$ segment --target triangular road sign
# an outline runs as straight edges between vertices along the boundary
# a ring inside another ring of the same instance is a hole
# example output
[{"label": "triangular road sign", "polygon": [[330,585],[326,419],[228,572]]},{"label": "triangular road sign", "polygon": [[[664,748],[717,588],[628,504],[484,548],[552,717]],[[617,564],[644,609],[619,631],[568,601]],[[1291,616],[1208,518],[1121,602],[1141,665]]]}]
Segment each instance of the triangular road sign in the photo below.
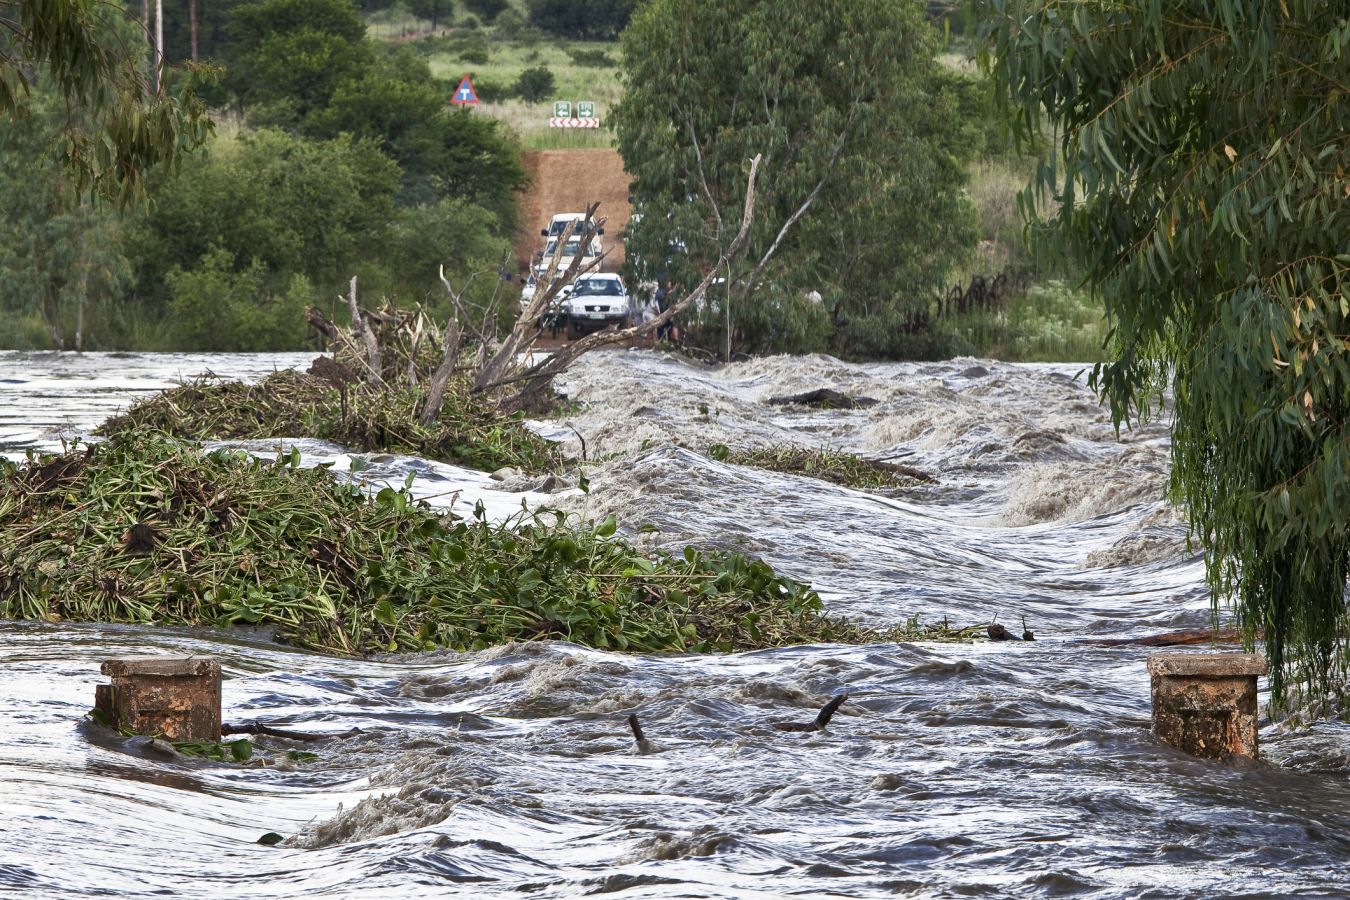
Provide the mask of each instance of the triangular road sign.
[{"label": "triangular road sign", "polygon": [[464,75],[461,80],[452,97],[451,102],[459,106],[475,105],[479,103],[479,100],[468,75]]}]

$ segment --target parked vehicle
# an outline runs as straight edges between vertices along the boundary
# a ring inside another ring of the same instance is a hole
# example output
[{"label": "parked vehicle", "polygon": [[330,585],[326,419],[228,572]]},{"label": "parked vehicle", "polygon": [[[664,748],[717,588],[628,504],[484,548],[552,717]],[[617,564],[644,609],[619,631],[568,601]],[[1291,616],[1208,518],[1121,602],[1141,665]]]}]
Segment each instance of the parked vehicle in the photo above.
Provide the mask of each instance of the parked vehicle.
[{"label": "parked vehicle", "polygon": [[[579,237],[571,237],[562,248],[562,253],[558,261],[556,273],[560,274],[567,270],[578,253],[583,255],[583,266],[602,254],[601,241],[595,237],[583,247]],[[559,248],[559,238],[550,238],[535,266],[535,278],[540,279],[545,277]]]},{"label": "parked vehicle", "polygon": [[592,331],[612,325],[627,326],[636,312],[633,299],[619,275],[610,273],[592,273],[578,278],[563,303],[563,310],[567,317],[568,335],[574,339]]},{"label": "parked vehicle", "polygon": [[[541,229],[541,235],[547,238],[555,238],[561,236],[569,223],[576,222],[575,234],[585,220],[585,212],[579,213],[563,213],[554,215],[546,228]],[[597,229],[597,235],[604,235],[604,228]]]}]

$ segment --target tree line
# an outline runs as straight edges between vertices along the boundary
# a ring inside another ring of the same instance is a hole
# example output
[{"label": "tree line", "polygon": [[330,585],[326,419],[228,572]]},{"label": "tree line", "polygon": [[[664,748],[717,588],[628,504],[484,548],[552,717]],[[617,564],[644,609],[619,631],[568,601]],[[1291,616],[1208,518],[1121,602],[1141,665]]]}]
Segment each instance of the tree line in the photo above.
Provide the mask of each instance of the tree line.
[{"label": "tree line", "polygon": [[[330,305],[340,284],[356,273],[373,292],[415,301],[441,300],[437,265],[464,272],[500,267],[516,225],[512,196],[526,184],[516,138],[493,119],[447,107],[448,87],[432,78],[425,60],[407,48],[369,41],[357,8],[348,0],[259,0],[216,7],[198,22],[199,53],[214,53],[212,66],[166,66],[162,88],[199,134],[169,122],[157,137],[173,164],[163,165],[132,138],[128,151],[141,157],[101,160],[100,145],[117,147],[91,111],[71,111],[57,68],[36,71],[13,126],[0,133],[0,343],[10,346],[107,348],[129,346],[218,350],[290,349],[302,344],[306,305]],[[107,55],[107,71],[140,88],[139,105],[154,92],[147,32],[133,17],[89,8],[88,32]],[[136,172],[136,185],[145,202],[109,202],[109,191],[88,192],[93,177],[114,178],[117,172]],[[84,167],[71,168],[60,150],[71,134],[88,144]],[[204,103],[209,104],[216,132],[208,138]]]}]

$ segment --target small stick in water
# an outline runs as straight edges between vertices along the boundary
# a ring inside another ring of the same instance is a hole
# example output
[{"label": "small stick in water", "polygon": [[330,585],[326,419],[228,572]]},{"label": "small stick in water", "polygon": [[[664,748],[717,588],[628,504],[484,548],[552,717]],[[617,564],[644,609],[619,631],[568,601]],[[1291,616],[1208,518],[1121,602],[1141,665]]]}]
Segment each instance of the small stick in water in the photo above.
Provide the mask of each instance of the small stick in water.
[{"label": "small stick in water", "polygon": [[226,736],[238,734],[250,734],[304,741],[316,741],[334,738],[345,738],[354,736],[361,733],[360,729],[354,727],[345,733],[313,733],[288,730],[267,725],[258,721],[238,725],[226,723],[221,726],[221,736]]},{"label": "small stick in water", "polygon": [[642,729],[636,713],[631,713],[628,717],[627,721],[633,733],[637,751],[641,754],[645,754],[653,752],[654,748],[650,741],[647,740]]},{"label": "small stick in water", "polygon": [[1022,640],[1027,641],[1034,641],[1034,634],[1027,628],[1026,623],[1025,616],[1022,616],[1023,631]]},{"label": "small stick in water", "polygon": [[846,692],[834,697],[823,707],[813,722],[807,723],[788,722],[782,723],[774,723],[774,727],[780,731],[793,732],[808,732],[824,730],[836,711],[849,696]]}]

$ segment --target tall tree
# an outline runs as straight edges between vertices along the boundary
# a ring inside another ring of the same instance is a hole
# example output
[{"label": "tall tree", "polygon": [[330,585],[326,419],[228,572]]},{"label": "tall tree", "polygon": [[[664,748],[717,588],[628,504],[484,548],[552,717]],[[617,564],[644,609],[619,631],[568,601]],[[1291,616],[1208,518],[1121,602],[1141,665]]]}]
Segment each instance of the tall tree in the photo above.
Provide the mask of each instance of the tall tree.
[{"label": "tall tree", "polygon": [[289,125],[326,106],[337,86],[360,76],[372,63],[372,53],[365,40],[365,26],[351,0],[257,0],[237,6],[231,11],[227,29],[226,82],[242,100],[272,104],[285,109],[270,118],[276,123]]},{"label": "tall tree", "polygon": [[1148,4],[1098,0],[984,0],[992,40],[989,61],[1002,95],[1016,110],[1023,135],[1049,123],[1059,132],[1057,155],[1042,165],[1028,198],[1045,215],[1034,226],[1044,245],[1083,266],[1111,321],[1110,359],[1093,374],[1119,425],[1154,409],[1169,381],[1175,396],[1172,491],[1188,510],[1192,534],[1204,544],[1215,607],[1230,599],[1250,641],[1263,627],[1276,700],[1293,680],[1318,693],[1343,690],[1350,665],[1350,613],[1346,593],[1350,548],[1350,178],[1350,4],[1342,0],[1164,0]]},{"label": "tall tree", "polygon": [[28,116],[33,78],[47,76],[66,101],[67,117],[64,138],[57,151],[72,171],[79,193],[93,188],[126,203],[139,189],[146,170],[161,163],[175,164],[205,139],[210,123],[189,86],[176,98],[151,90],[142,71],[144,59],[135,51],[146,43],[128,38],[132,22],[120,8],[90,0],[1,0],[0,20],[6,27],[0,50],[0,115],[13,119]]},{"label": "tall tree", "polygon": [[[718,257],[745,194],[745,160],[763,152],[762,189],[747,262],[734,262],[718,298],[723,316],[732,316],[762,284],[842,295],[863,290],[883,295],[887,303],[928,303],[929,291],[974,242],[974,211],[965,193],[960,121],[943,113],[949,76],[935,64],[935,35],[915,5],[884,0],[827,0],[809,5],[787,0],[726,0],[712,16],[698,0],[655,0],[639,6],[623,36],[626,92],[612,116],[642,216],[629,230],[638,256],[675,265],[686,259],[696,271]],[[723,329],[728,342],[737,323]]]}]

